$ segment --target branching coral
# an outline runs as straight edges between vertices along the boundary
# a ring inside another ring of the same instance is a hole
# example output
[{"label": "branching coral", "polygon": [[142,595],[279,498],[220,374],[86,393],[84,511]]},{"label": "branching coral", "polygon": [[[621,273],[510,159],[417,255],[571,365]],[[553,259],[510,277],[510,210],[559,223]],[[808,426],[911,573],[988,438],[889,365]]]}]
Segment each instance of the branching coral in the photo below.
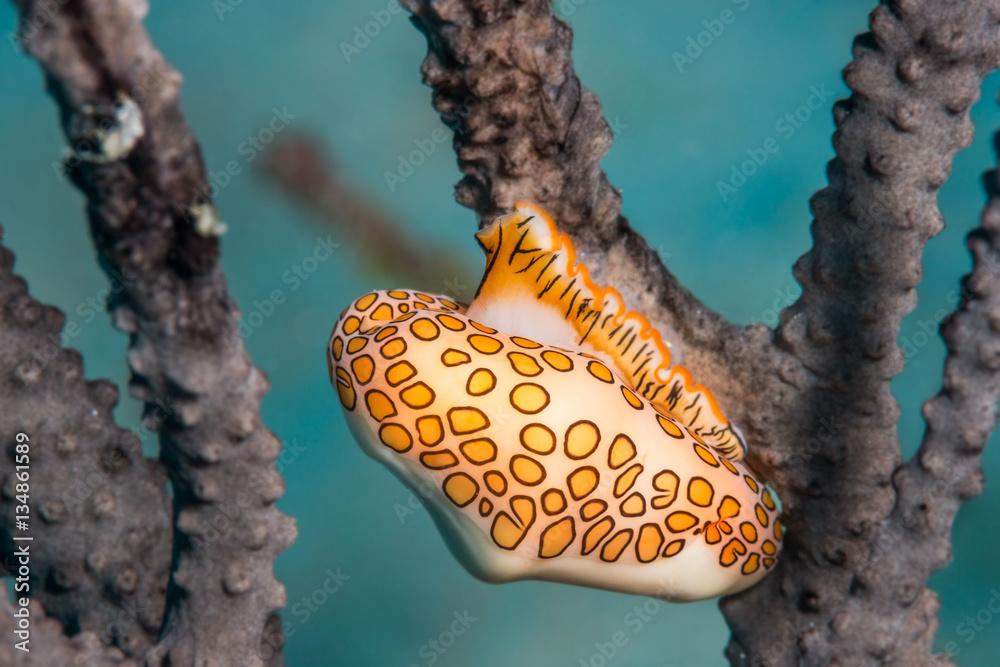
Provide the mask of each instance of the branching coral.
[{"label": "branching coral", "polygon": [[[94,632],[84,631],[71,638],[66,637],[60,622],[45,616],[41,603],[34,601],[30,605],[34,626],[33,650],[29,653],[20,653],[7,641],[0,648],[0,664],[22,667],[44,667],[78,665],[86,665],[90,667],[135,667],[138,663],[125,657],[119,649],[106,646]],[[12,637],[16,626],[14,611],[5,596],[0,596],[0,631],[7,637]]]},{"label": "branching coral", "polygon": [[[117,388],[108,381],[85,381],[79,354],[58,344],[64,319],[61,313],[30,298],[24,281],[12,272],[12,253],[0,244],[0,390],[4,397],[4,410],[0,411],[0,436],[5,444],[0,479],[0,525],[9,538],[20,534],[14,525],[16,484],[13,453],[18,432],[32,439],[31,498],[38,515],[30,520],[36,598],[67,627],[93,631],[131,656],[138,656],[155,644],[162,619],[170,561],[171,538],[165,476],[160,465],[143,457],[137,436],[115,425],[110,412],[117,401]],[[18,545],[4,545],[5,556]]]},{"label": "branching coral", "polygon": [[[116,287],[110,309],[117,327],[129,334],[130,391],[144,402],[147,421],[160,432],[162,464],[173,484],[175,524],[173,569],[165,621],[156,645],[144,655],[148,664],[261,664],[280,661],[280,633],[274,613],[284,605],[284,590],[272,574],[273,560],[294,538],[294,524],[273,506],[284,486],[273,465],[282,445],[260,422],[259,402],[267,387],[266,379],[250,362],[237,331],[239,313],[228,294],[219,263],[218,226],[197,144],[186,126],[178,104],[179,78],[154,48],[141,23],[147,4],[138,0],[84,0],[58,4],[20,0],[22,45],[42,64],[73,153],[66,170],[86,196],[91,232],[103,267]],[[89,390],[105,412],[114,401],[113,391],[98,384]],[[88,601],[81,596],[74,609],[59,609],[61,618],[84,614]],[[34,564],[45,571],[59,562],[46,563],[39,555]],[[134,438],[124,456],[138,457]],[[39,332],[51,336],[56,326],[39,326]],[[39,444],[43,458],[52,444]]]},{"label": "branching coral", "polygon": [[406,0],[415,22],[428,36],[429,51],[422,70],[443,118],[456,132],[455,145],[464,178],[457,187],[457,199],[487,219],[524,196],[549,207],[581,247],[600,258],[604,281],[635,286],[625,301],[677,332],[685,358],[746,429],[753,460],[776,481],[786,506],[790,537],[780,570],[757,587],[722,603],[734,635],[727,652],[733,664],[863,664],[877,660],[906,665],[930,663],[936,601],[926,586],[928,575],[948,559],[948,532],[959,503],[978,489],[979,454],[994,423],[999,386],[995,353],[1000,337],[990,322],[995,277],[992,204],[972,244],[977,260],[967,299],[944,330],[950,347],[943,394],[927,405],[929,432],[917,459],[903,464],[896,432],[897,407],[888,384],[903,364],[895,341],[902,317],[913,307],[923,244],[942,227],[934,194],[947,177],[955,152],[972,140],[968,113],[986,73],[1000,64],[997,2],[897,2],[881,4],[871,15],[872,32],[858,38],[845,77],[855,94],[835,108],[837,158],[829,166],[830,186],[814,196],[814,247],[795,266],[804,295],[783,313],[778,329],[734,327],[698,303],[668,272],[619,214],[619,198],[597,165],[611,141],[594,95],[583,89],[571,67],[569,29],[542,1]]},{"label": "branching coral", "polygon": [[[422,70],[444,121],[453,129],[462,178],[455,196],[487,221],[525,198],[541,203],[571,236],[597,281],[623,286],[624,302],[675,333],[686,363],[715,392],[749,440],[751,462],[779,487],[790,532],[778,570],[753,589],[722,601],[733,635],[726,653],[733,664],[943,664],[931,651],[937,604],[927,576],[949,560],[949,529],[961,501],[979,491],[980,455],[993,426],[1000,387],[1000,182],[994,172],[982,224],[969,238],[975,262],[959,308],[942,328],[949,351],[941,393],[924,406],[928,429],[917,457],[903,462],[896,429],[898,409],[888,386],[904,362],[895,342],[903,316],[913,307],[924,245],[943,225],[935,200],[956,152],[972,139],[969,111],[986,73],[1000,65],[1000,2],[883,1],[871,15],[871,32],[857,38],[845,76],[853,95],[835,106],[837,156],[828,167],[829,186],[812,198],[814,246],[795,266],[803,296],[783,313],[778,328],[735,326],[701,304],[666,268],[620,213],[620,197],[598,165],[612,140],[596,97],[580,85],[570,58],[571,33],[545,0],[402,0],[430,44]],[[117,325],[129,334],[132,388],[161,434],[162,466],[174,484],[176,558],[162,635],[156,633],[164,564],[146,559],[124,575],[136,545],[165,542],[163,486],[158,468],[141,460],[134,440],[108,417],[115,393],[104,383],[83,383],[78,359],[51,340],[60,327],[57,314],[30,301],[3,253],[3,380],[40,387],[20,394],[25,414],[40,414],[65,395],[86,396],[79,410],[48,426],[57,443],[83,442],[69,436],[92,433],[67,462],[58,446],[37,460],[55,482],[82,465],[103,480],[117,475],[116,494],[144,498],[147,534],[129,533],[130,514],[116,514],[123,550],[94,566],[72,540],[91,531],[86,521],[44,524],[72,548],[36,558],[53,583],[40,600],[68,631],[95,631],[130,655],[169,664],[281,661],[275,616],[284,594],[271,573],[273,559],[295,534],[291,522],[272,506],[283,486],[272,464],[280,445],[260,422],[258,403],[267,383],[250,362],[236,332],[237,316],[218,265],[217,223],[195,141],[183,122],[177,99],[178,78],[152,46],[140,22],[141,0],[76,0],[60,4],[19,0],[24,46],[43,64],[74,154],[67,169],[87,198],[92,232],[102,265],[119,287],[111,307]],[[115,664],[85,633],[71,643],[53,636],[53,651],[95,650],[94,664]],[[59,517],[60,486],[37,488],[45,515]],[[28,348],[52,351],[52,362],[39,370],[25,362]],[[120,616],[124,598],[142,599],[149,615]],[[43,391],[56,373],[68,380],[63,388]],[[4,439],[22,425],[3,420]]]}]

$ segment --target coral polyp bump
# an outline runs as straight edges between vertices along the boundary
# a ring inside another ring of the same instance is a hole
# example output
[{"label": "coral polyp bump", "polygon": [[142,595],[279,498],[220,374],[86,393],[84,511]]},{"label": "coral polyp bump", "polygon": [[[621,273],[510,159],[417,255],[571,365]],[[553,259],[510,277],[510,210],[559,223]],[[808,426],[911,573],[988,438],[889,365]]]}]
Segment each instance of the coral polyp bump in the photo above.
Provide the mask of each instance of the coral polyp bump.
[{"label": "coral polyp bump", "polygon": [[594,285],[585,266],[577,263],[572,244],[540,207],[522,202],[476,235],[486,254],[486,271],[476,295],[468,308],[447,297],[409,290],[376,291],[360,296],[340,316],[327,347],[331,379],[353,433],[365,452],[382,463],[424,497],[453,552],[473,574],[490,581],[543,579],[677,600],[692,600],[736,592],[755,583],[774,567],[783,535],[774,491],[744,463],[745,445],[708,390],[696,384],[684,367],[673,365],[661,335],[639,314],[628,310],[616,289]]}]

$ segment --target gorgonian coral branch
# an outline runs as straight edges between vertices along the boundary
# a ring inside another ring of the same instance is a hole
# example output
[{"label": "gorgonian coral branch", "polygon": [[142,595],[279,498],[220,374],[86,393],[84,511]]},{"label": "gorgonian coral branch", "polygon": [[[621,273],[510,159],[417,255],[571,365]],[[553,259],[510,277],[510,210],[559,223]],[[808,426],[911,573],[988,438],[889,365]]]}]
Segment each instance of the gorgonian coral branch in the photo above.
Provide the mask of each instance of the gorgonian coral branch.
[{"label": "gorgonian coral branch", "polygon": [[[0,243],[0,393],[5,397],[0,416],[0,439],[4,444],[0,469],[0,529],[4,533],[0,551],[10,573],[20,576],[18,549],[29,546],[31,567],[30,592],[71,634],[88,630],[133,657],[141,657],[157,640],[163,615],[172,544],[166,478],[160,465],[143,457],[138,437],[116,425],[111,413],[118,397],[116,386],[106,380],[86,381],[80,354],[59,344],[65,316],[54,308],[40,304],[28,294],[25,282],[12,271],[13,254]],[[17,479],[14,456],[18,433],[28,448],[28,480]],[[26,489],[32,513],[19,528],[14,507]],[[12,540],[14,536],[31,536],[31,542]]]},{"label": "gorgonian coral branch", "polygon": [[[968,243],[973,259],[973,271],[963,280],[963,298],[958,308],[941,326],[948,352],[944,367],[942,391],[923,406],[928,429],[918,454],[895,474],[894,483],[898,491],[898,502],[893,515],[893,527],[915,548],[892,554],[895,560],[878,565],[910,572],[912,576],[925,580],[933,571],[946,565],[951,558],[950,532],[953,520],[962,502],[982,491],[981,455],[997,419],[997,402],[1000,397],[1000,172],[993,170],[987,174],[986,185],[990,196],[979,227],[968,236]],[[995,144],[1000,148],[1000,134]]]},{"label": "gorgonian coral branch", "polygon": [[[137,667],[138,663],[126,657],[118,648],[106,646],[94,632],[86,630],[70,638],[65,636],[59,621],[47,616],[40,601],[34,600],[30,603],[31,629],[30,651],[20,651],[13,641],[4,641],[0,646],[0,664],[22,667],[82,666],[91,667]],[[9,602],[6,595],[0,595],[0,633],[7,639],[17,637],[14,633],[17,628],[14,606]]]},{"label": "gorgonian coral branch", "polygon": [[458,202],[475,210],[483,223],[512,208],[518,199],[534,201],[550,212],[562,228],[571,235],[584,260],[591,255],[604,258],[595,268],[595,280],[617,285],[628,302],[680,336],[673,342],[691,365],[697,364],[707,377],[730,375],[719,367],[718,349],[738,331],[690,294],[662,264],[656,253],[634,232],[620,212],[621,198],[598,164],[610,147],[613,136],[595,95],[581,85],[571,62],[572,30],[555,16],[549,0],[403,0],[402,4],[412,12],[414,22],[427,36],[429,50],[422,67],[424,81],[433,88],[433,102],[445,123],[455,131],[454,145],[464,177],[455,188]]},{"label": "gorgonian coral branch", "polygon": [[161,435],[161,458],[173,482],[177,530],[176,561],[162,641],[147,658],[150,663],[262,665],[277,654],[280,642],[264,625],[284,603],[284,589],[273,577],[273,560],[294,538],[294,523],[273,506],[283,492],[283,481],[273,465],[281,444],[260,421],[259,402],[268,385],[262,373],[252,366],[238,332],[238,311],[229,296],[219,262],[219,232],[198,147],[182,117],[178,100],[179,78],[153,46],[141,22],[147,5],[139,0],[76,0],[64,3],[19,0],[22,44],[43,66],[73,153],[66,170],[86,196],[92,233],[103,267],[116,285],[111,308],[116,326],[130,335],[131,392],[145,402],[146,417]]},{"label": "gorgonian coral branch", "polygon": [[[946,510],[935,501],[906,517],[908,501],[892,484],[901,457],[896,430],[898,410],[889,385],[904,363],[896,342],[902,318],[914,306],[924,244],[943,226],[935,195],[949,173],[955,152],[972,141],[969,111],[985,74],[1000,63],[998,7],[996,2],[939,3],[897,2],[882,4],[871,14],[871,32],[855,40],[854,59],[843,74],[854,94],[835,108],[837,158],[829,164],[830,185],[812,199],[814,248],[795,265],[804,295],[783,314],[777,341],[804,366],[797,383],[801,391],[789,418],[774,421],[772,431],[776,476],[789,503],[790,541],[781,575],[723,606],[734,633],[728,656],[735,662],[750,661],[859,664],[876,660],[908,664],[928,663],[936,624],[936,597],[925,588],[929,572],[942,564],[940,545],[912,533],[912,522]],[[947,499],[966,495],[966,483],[952,478]]]},{"label": "gorgonian coral branch", "polygon": [[[942,226],[934,195],[947,176],[955,153],[972,139],[968,114],[984,75],[1000,62],[997,2],[933,3],[905,0],[884,3],[872,14],[872,32],[855,40],[854,61],[844,72],[854,96],[837,106],[836,158],[829,167],[830,186],[814,197],[814,248],[795,266],[804,296],[783,314],[779,330],[731,327],[698,303],[660,265],[620,216],[618,197],[597,165],[611,138],[596,101],[576,80],[569,57],[570,29],[554,18],[547,2],[406,1],[427,38],[430,49],[422,71],[445,121],[456,130],[455,145],[464,177],[456,198],[488,218],[523,197],[543,202],[585,251],[602,257],[601,280],[632,288],[624,299],[676,333],[675,343],[698,378],[712,388],[733,420],[748,434],[751,461],[776,481],[787,510],[789,538],[780,570],[754,589],[723,604],[734,635],[728,654],[735,664],[826,664],[835,657],[845,665],[880,659],[915,665],[928,661],[934,626],[934,596],[925,589],[927,572],[939,562],[936,546],[919,544],[902,530],[885,530],[897,502],[892,476],[901,462],[895,424],[899,412],[888,385],[903,363],[895,343],[902,317],[913,307],[923,245]],[[872,571],[872,562],[905,549],[923,566]]]}]

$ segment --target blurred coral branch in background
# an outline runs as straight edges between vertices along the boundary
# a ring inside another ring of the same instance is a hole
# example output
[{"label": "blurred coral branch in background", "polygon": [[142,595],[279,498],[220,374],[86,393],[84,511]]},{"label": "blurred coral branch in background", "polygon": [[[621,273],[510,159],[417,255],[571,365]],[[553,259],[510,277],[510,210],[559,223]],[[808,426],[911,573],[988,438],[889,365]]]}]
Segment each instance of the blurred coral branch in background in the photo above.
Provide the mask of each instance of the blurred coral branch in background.
[{"label": "blurred coral branch in background", "polygon": [[353,239],[376,274],[388,277],[398,282],[387,287],[409,286],[437,293],[445,293],[462,301],[470,297],[474,287],[473,272],[459,260],[454,250],[429,244],[420,237],[412,237],[407,229],[416,226],[403,224],[346,181],[341,172],[331,160],[323,155],[318,138],[302,133],[278,137],[264,155],[261,172],[279,186],[286,195],[313,213],[327,224]]}]

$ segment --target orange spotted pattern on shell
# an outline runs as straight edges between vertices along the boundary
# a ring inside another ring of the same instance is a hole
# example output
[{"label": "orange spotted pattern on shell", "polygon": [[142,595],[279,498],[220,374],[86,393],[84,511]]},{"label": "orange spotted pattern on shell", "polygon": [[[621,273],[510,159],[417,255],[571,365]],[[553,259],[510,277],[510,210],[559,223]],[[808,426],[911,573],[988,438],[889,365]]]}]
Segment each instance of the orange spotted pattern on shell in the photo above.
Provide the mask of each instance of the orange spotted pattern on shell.
[{"label": "orange spotted pattern on shell", "polygon": [[[690,550],[700,559],[711,558],[718,570],[754,580],[775,566],[783,535],[774,491],[743,462],[714,447],[669,412],[622,379],[620,369],[598,356],[502,332],[466,316],[466,307],[447,297],[405,289],[365,293],[342,313],[329,342],[327,354],[332,383],[344,410],[377,459],[404,458],[413,485],[439,489],[432,497],[462,516],[463,530],[478,530],[496,549],[544,562],[567,563],[567,575],[553,578],[573,581],[573,561],[652,565],[682,558]],[[740,590],[738,580],[719,591]]]},{"label": "orange spotted pattern on shell", "polygon": [[[352,336],[338,326],[329,347],[332,378],[344,409],[356,414],[378,432],[383,446],[418,462],[457,508],[465,508],[500,549],[529,549],[539,558],[579,557],[641,563],[676,557],[696,539],[717,546],[718,563],[748,574],[773,567],[782,532],[770,490],[743,463],[726,461],[671,417],[632,393],[604,363],[571,351],[538,344],[527,347],[500,333],[482,333],[463,315],[461,306],[452,299],[413,292],[404,300],[373,292],[358,299],[342,320],[357,316],[361,322]],[[631,431],[627,422],[600,424],[584,417],[566,424],[547,418],[554,398],[546,387],[546,377],[573,373],[573,382],[596,392],[616,379],[608,396],[646,427]],[[670,448],[670,457],[683,460],[683,465],[633,463],[642,447]],[[402,362],[392,347],[384,352],[372,343],[392,326],[388,340],[404,340],[408,356]],[[493,423],[500,422],[517,435],[511,443],[490,436]],[[594,501],[614,511],[599,523]],[[649,424],[655,425],[658,441],[649,443]],[[545,353],[559,354],[555,367]],[[376,311],[383,317],[374,320],[364,311]],[[449,363],[449,352],[464,363]],[[729,489],[735,486],[744,492],[735,496]]]}]

